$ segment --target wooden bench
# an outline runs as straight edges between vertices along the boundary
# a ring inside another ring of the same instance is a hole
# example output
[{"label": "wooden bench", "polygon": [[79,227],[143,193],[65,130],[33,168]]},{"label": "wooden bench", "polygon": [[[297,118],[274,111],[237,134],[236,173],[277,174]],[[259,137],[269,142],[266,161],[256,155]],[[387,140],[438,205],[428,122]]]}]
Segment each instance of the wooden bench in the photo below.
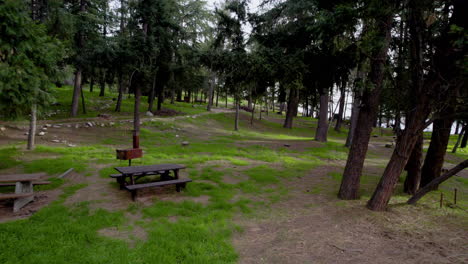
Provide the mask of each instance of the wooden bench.
[{"label": "wooden bench", "polygon": [[132,196],[132,200],[135,200],[137,195],[137,190],[145,188],[158,187],[160,187],[168,185],[176,185],[176,192],[180,192],[181,188],[185,188],[186,184],[187,183],[192,181],[191,179],[187,178],[183,179],[179,179],[162,181],[146,183],[130,185],[125,186],[125,189],[131,192]]},{"label": "wooden bench", "polygon": [[34,200],[34,196],[33,189],[34,182],[41,182],[39,178],[46,175],[43,173],[38,173],[34,174],[30,174],[8,175],[0,175],[0,183],[3,186],[15,186],[15,193],[6,193],[0,195],[0,200],[10,199],[14,199],[13,208],[13,212],[17,212],[24,206],[30,202]]},{"label": "wooden bench", "polygon": [[[33,181],[32,184],[35,185],[46,185],[52,183],[49,181]],[[5,186],[14,186],[17,184],[13,183],[0,183],[0,187]]]}]

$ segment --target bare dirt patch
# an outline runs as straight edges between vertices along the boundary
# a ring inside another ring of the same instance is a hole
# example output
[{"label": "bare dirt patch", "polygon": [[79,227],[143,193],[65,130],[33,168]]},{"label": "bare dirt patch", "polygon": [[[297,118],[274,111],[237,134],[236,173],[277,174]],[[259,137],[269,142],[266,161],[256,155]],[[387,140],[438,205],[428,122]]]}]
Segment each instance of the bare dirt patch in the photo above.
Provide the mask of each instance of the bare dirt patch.
[{"label": "bare dirt patch", "polygon": [[[328,183],[327,174],[331,171],[337,171],[336,167],[321,166],[315,169],[308,175],[286,183],[290,192],[290,198],[273,205],[272,208],[259,213],[259,219],[237,219],[238,224],[244,227],[244,232],[235,236],[233,242],[241,256],[240,263],[467,263],[466,249],[467,239],[468,233],[466,229],[462,230],[447,226],[437,229],[422,227],[410,230],[402,229],[401,224],[419,214],[426,213],[406,210],[393,209],[389,212],[374,214],[364,207],[365,201],[356,201],[346,202],[334,198],[335,186],[328,188],[323,185]],[[314,195],[310,190],[315,186],[322,186],[323,191]],[[451,246],[457,241],[458,246]]]}]

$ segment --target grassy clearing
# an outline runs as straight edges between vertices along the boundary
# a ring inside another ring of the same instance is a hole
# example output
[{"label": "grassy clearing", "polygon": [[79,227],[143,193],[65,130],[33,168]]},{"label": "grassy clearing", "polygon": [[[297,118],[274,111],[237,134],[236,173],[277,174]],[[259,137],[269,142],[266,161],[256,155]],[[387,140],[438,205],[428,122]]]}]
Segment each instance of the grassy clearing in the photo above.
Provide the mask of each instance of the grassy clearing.
[{"label": "grassy clearing", "polygon": [[[280,124],[266,120],[256,120],[251,127],[246,116],[241,119],[241,131],[232,132],[233,114],[205,114],[196,118],[181,119],[176,122],[158,120],[145,122],[141,131],[141,145],[145,152],[144,157],[133,164],[178,163],[188,166],[186,171],[193,180],[182,193],[178,194],[183,202],[156,201],[148,207],[135,202],[126,210],[111,212],[104,210],[91,210],[88,202],[64,206],[64,200],[84,185],[68,186],[63,180],[52,179],[53,183],[40,188],[62,188],[65,192],[60,198],[28,219],[0,224],[0,263],[236,263],[238,256],[230,242],[234,232],[242,231],[233,221],[234,216],[250,217],[260,209],[288,198],[289,191],[284,185],[285,181],[306,175],[315,167],[339,160],[345,160],[348,152],[343,146],[346,131],[339,133],[330,131],[329,143],[317,143],[317,147],[313,147],[297,150],[282,147],[278,148],[260,142],[293,142],[299,146],[313,139],[315,119],[297,118],[298,127],[290,130],[282,128]],[[124,142],[129,142],[130,134],[113,134],[97,145],[90,145],[73,148],[39,145],[28,159],[23,159],[20,148],[9,146],[0,150],[0,169],[18,167],[27,172],[44,171],[55,176],[71,167],[85,175],[93,175],[97,173],[103,178],[114,172],[113,166],[125,166],[127,162],[115,161],[115,148]],[[329,174],[329,181],[309,188],[311,195],[335,195],[341,180],[341,172],[336,171]],[[99,231],[111,228],[130,235],[134,229],[143,229],[146,234],[146,239],[132,235],[127,238],[114,238],[100,235]],[[363,175],[362,180],[362,200],[368,199],[381,175]],[[216,131],[216,135],[208,139],[193,138],[183,131],[185,124],[196,125],[199,130]],[[454,186],[468,187],[464,178],[454,178],[440,188],[448,196]],[[431,205],[438,196],[434,193],[421,200],[421,205]],[[392,202],[401,202],[405,197],[399,189]],[[125,111],[131,111],[132,99],[126,99]],[[202,110],[182,103],[181,108],[197,111]],[[180,145],[181,140],[189,140],[191,145],[184,147]],[[466,206],[466,197],[461,196],[459,206]],[[131,220],[127,214],[142,216],[139,220]],[[88,94],[91,106],[99,104],[98,97],[94,103]],[[335,206],[347,206],[348,202],[339,201]],[[95,169],[95,163],[105,167],[99,170]],[[309,208],[318,206],[310,203]]]}]

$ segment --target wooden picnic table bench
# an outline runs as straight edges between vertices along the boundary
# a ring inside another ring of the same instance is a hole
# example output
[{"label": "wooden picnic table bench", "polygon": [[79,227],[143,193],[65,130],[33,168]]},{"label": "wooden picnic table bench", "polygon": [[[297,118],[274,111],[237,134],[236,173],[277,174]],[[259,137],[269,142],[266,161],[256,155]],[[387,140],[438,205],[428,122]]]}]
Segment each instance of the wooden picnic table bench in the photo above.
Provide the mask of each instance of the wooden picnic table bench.
[{"label": "wooden picnic table bench", "polygon": [[36,173],[34,174],[27,174],[5,175],[0,175],[0,186],[15,186],[15,193],[4,193],[0,194],[0,200],[10,199],[14,199],[13,212],[17,212],[23,207],[30,202],[34,200],[33,185],[38,184],[48,184],[49,182],[40,181],[41,177],[47,175],[44,173]]},{"label": "wooden picnic table bench", "polygon": [[[179,192],[181,188],[185,187],[186,183],[193,181],[190,179],[179,179],[179,169],[185,169],[185,166],[177,164],[159,164],[157,165],[134,166],[122,167],[118,167],[114,168],[121,174],[111,174],[110,177],[116,179],[119,184],[121,189],[126,189],[132,193],[132,199],[135,200],[137,194],[137,190],[140,189],[154,187],[158,187],[172,184],[176,185],[176,190]],[[136,182],[139,178],[153,175],[160,175],[160,179],[157,181],[147,183],[143,183],[137,184]],[[170,176],[171,172],[173,172],[174,176]],[[127,183],[127,177],[130,180]]]}]

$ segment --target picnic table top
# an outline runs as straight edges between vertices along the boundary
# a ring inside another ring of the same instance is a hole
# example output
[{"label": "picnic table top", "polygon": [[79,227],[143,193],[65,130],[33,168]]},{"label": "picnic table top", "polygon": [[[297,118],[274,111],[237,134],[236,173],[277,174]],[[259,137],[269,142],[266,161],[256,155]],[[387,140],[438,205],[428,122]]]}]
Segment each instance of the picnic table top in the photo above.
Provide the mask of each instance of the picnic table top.
[{"label": "picnic table top", "polygon": [[32,174],[18,174],[4,175],[0,175],[0,182],[15,182],[30,181],[39,180],[40,178],[41,177],[47,175],[44,173],[36,173]]},{"label": "picnic table top", "polygon": [[123,174],[148,173],[151,172],[164,171],[178,169],[183,169],[186,167],[185,166],[177,164],[158,164],[156,165],[152,165],[136,166],[116,167],[114,168],[118,171]]}]

